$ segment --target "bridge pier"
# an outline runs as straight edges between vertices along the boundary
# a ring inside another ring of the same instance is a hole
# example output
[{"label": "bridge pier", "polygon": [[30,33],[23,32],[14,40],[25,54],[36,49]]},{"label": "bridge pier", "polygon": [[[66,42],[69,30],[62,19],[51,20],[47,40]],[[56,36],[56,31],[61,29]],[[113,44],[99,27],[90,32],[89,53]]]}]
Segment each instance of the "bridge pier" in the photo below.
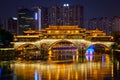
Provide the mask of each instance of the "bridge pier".
[{"label": "bridge pier", "polygon": [[40,50],[41,58],[46,58],[44,57],[48,56],[48,50],[45,48],[41,48]]}]

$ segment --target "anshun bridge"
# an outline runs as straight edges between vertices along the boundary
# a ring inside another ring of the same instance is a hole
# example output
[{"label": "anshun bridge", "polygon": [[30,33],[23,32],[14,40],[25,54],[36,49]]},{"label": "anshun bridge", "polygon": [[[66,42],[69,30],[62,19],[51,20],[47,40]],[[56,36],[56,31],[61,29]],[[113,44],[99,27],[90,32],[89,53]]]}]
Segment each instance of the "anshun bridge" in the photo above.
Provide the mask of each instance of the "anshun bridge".
[{"label": "anshun bridge", "polygon": [[0,49],[0,76],[0,80],[5,80],[9,79],[10,80],[65,80],[63,79],[70,80],[119,80],[120,78],[120,58],[119,53],[115,52],[113,48],[113,44],[114,44],[112,36],[107,36],[105,32],[102,31],[97,29],[95,30],[88,30],[84,28],[80,28],[77,26],[50,26],[47,28],[43,29],[39,31],[35,30],[31,30],[31,29],[24,31],[24,35],[20,35],[14,36],[14,42],[11,42],[11,43],[13,47],[11,48],[4,48]]},{"label": "anshun bridge", "polygon": [[[14,44],[14,48],[19,52],[26,51],[32,49],[36,49],[41,52],[44,51],[48,52],[50,55],[52,50],[52,52],[58,52],[55,50],[64,50],[68,49],[71,50],[73,49],[78,51],[78,52],[82,50],[86,51],[86,50],[90,48],[97,47],[97,48],[102,50],[103,48],[106,51],[110,50],[112,43],[113,45],[112,39],[113,41],[113,37],[111,36],[107,36],[105,32],[102,31],[97,29],[95,30],[88,30],[84,28],[80,28],[77,26],[50,26],[47,28],[43,29],[40,31],[32,30],[30,29],[26,31],[24,31],[24,35],[22,35],[14,36],[14,42],[11,43]],[[43,54],[45,53],[40,53]]]}]

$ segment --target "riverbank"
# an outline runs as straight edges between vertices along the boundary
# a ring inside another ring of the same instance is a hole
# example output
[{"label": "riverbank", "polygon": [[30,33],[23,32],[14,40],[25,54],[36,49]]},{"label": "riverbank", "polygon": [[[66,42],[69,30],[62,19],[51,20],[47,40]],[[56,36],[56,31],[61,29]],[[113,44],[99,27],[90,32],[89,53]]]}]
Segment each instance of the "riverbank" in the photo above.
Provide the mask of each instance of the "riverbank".
[{"label": "riverbank", "polygon": [[15,49],[13,48],[0,48],[0,61],[4,61],[5,59],[5,61],[12,60],[15,58]]}]

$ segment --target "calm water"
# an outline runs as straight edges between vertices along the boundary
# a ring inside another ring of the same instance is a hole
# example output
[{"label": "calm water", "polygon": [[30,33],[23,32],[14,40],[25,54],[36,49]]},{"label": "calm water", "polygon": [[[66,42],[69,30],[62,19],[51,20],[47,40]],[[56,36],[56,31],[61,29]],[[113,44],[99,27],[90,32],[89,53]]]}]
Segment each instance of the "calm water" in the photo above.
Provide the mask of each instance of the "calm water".
[{"label": "calm water", "polygon": [[39,60],[35,61],[24,61],[26,60],[20,61],[16,60],[10,61],[1,61],[0,64],[0,80],[120,80],[120,60],[114,59],[107,54],[102,54],[104,55],[90,56],[74,56],[72,59],[68,60],[59,60],[61,61],[56,60],[48,59],[50,60],[42,61]]}]

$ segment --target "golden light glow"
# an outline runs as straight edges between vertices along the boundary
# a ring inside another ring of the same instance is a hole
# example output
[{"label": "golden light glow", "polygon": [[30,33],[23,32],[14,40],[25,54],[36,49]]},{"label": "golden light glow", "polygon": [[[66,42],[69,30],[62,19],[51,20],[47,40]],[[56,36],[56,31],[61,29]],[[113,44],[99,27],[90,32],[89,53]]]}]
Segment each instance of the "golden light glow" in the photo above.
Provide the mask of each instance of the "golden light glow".
[{"label": "golden light glow", "polygon": [[[20,39],[30,39],[30,40],[34,38],[36,38],[38,41],[41,37],[42,39],[47,38],[45,39],[49,38],[54,39],[59,39],[57,38],[61,39],[64,38],[78,39],[83,38],[91,40],[92,38],[89,37],[101,37],[99,38],[104,40],[101,36],[107,37],[105,32],[98,30],[99,29],[93,30],[88,30],[84,28],[79,28],[79,27],[75,25],[76,26],[49,26],[49,27],[44,29],[43,31],[43,29],[40,31],[31,30],[25,31],[23,32],[30,35],[21,35],[15,36],[13,37],[17,39],[15,40]],[[41,33],[42,36],[40,36]],[[96,40],[95,38],[94,40]]]},{"label": "golden light glow", "polygon": [[72,31],[68,30],[67,33],[70,33]]},{"label": "golden light glow", "polygon": [[78,29],[77,31],[76,29],[75,33],[79,33]]},{"label": "golden light glow", "polygon": [[48,53],[50,56],[52,53],[52,51],[50,49]]},{"label": "golden light glow", "polygon": [[[34,71],[37,71],[37,76],[38,74],[40,78],[48,80],[65,80],[63,79],[70,80],[84,80],[86,77],[86,80],[89,76],[91,80],[92,79],[98,80],[98,76],[101,80],[103,80],[105,76],[104,74],[109,74],[109,75],[111,74],[112,76],[113,72],[113,67],[110,66],[113,65],[112,63],[108,62],[109,63],[105,62],[104,64],[100,64],[100,62],[89,62],[77,64],[46,64],[43,62],[44,63],[40,62],[36,63],[28,61],[23,61],[25,62],[17,62],[10,65],[10,67],[13,67],[15,72],[16,72],[16,76],[22,76],[27,80],[31,79],[31,77],[34,77]],[[25,73],[30,73],[29,75]]]},{"label": "golden light glow", "polygon": [[48,30],[48,34],[52,33],[50,32],[52,31]]},{"label": "golden light glow", "polygon": [[58,29],[56,32],[55,30],[55,34],[59,34],[59,33]]}]

